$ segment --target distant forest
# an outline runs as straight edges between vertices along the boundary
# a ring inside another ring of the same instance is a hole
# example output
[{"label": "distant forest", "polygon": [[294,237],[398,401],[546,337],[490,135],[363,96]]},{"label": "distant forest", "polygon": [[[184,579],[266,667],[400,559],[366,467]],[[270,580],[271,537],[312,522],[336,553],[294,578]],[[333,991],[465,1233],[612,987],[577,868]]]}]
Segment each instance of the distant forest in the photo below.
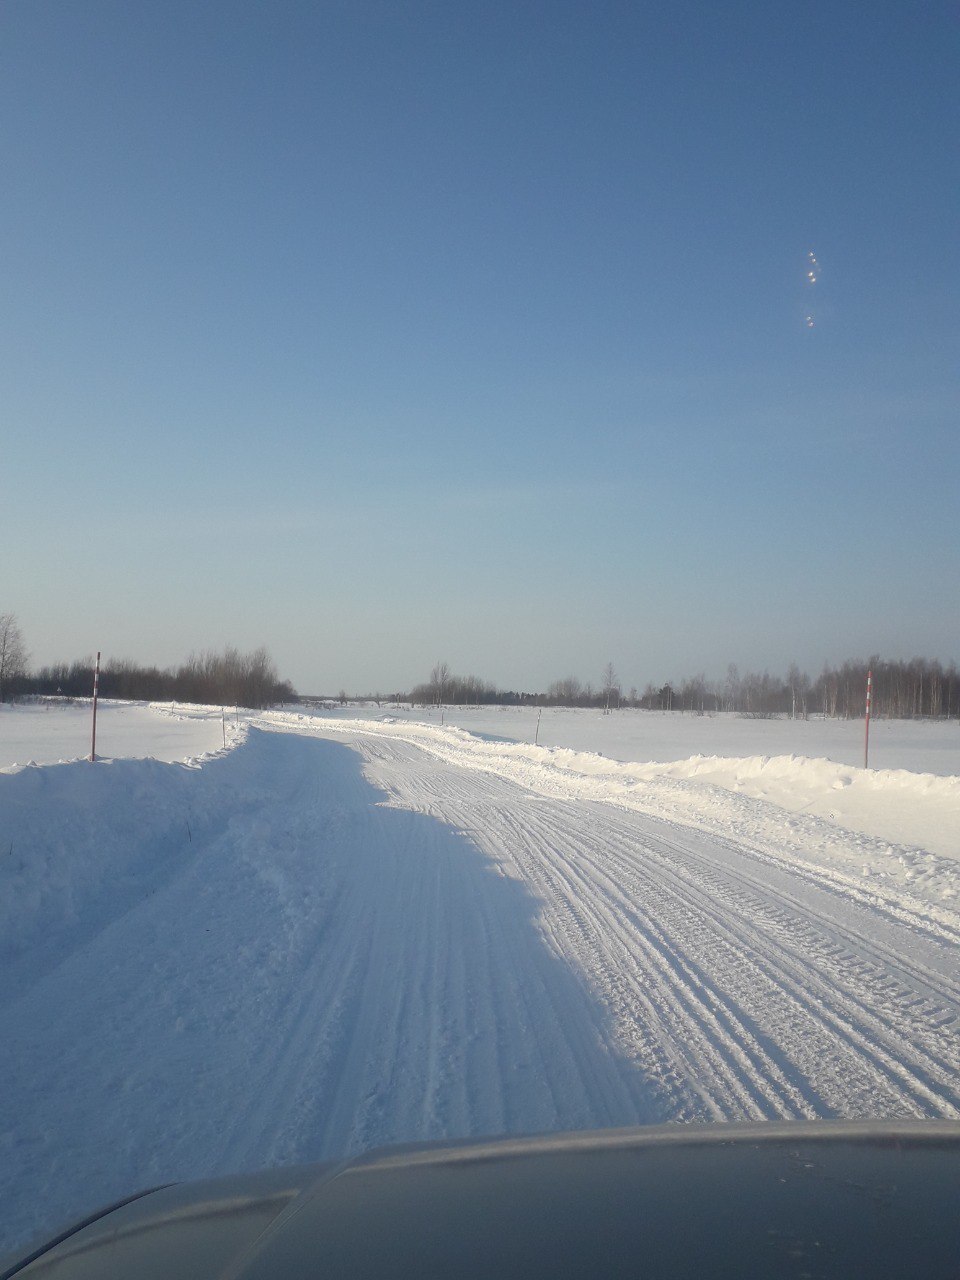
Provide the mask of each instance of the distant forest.
[{"label": "distant forest", "polygon": [[[99,689],[100,697],[135,700],[189,702],[213,705],[234,705],[257,709],[297,699],[291,683],[279,679],[275,665],[266,649],[261,647],[246,655],[228,647],[221,653],[207,652],[191,656],[178,666],[165,669],[141,666],[130,660],[110,659],[101,666]],[[26,673],[11,684],[17,686],[12,692],[73,697],[90,697],[93,689],[94,661],[88,657],[69,664],[63,663],[41,667],[34,675]]]},{"label": "distant forest", "polygon": [[[603,708],[612,711],[626,707],[655,711],[712,714],[720,711],[761,718],[778,716],[856,718],[864,715],[867,673],[872,670],[872,714],[888,718],[960,718],[960,673],[955,665],[924,658],[892,661],[876,657],[845,661],[838,669],[826,665],[815,679],[792,664],[785,676],[744,672],[731,664],[722,680],[709,680],[702,674],[658,686],[649,682],[641,693],[634,686],[625,692],[611,662],[606,665],[596,685],[573,676],[554,681],[544,693],[503,690],[478,677],[455,675],[446,662],[437,662],[426,681],[406,693],[364,695],[381,703],[388,701],[427,706],[496,704]],[[279,679],[275,664],[264,646],[245,654],[229,646],[221,652],[201,652],[175,667],[162,669],[112,657],[102,665],[99,688],[102,697],[133,700],[192,702],[213,705],[236,705],[256,709],[299,700],[291,682]],[[0,613],[0,699],[32,695],[91,697],[95,667],[92,658],[45,666],[31,673],[22,633],[14,613]],[[346,703],[349,696],[341,690],[338,701]]]},{"label": "distant forest", "polygon": [[545,693],[504,691],[475,676],[455,676],[445,662],[436,664],[428,680],[394,699],[422,705],[476,705],[493,704],[588,707],[614,710],[625,707],[704,714],[726,711],[759,718],[779,716],[856,718],[864,715],[867,672],[872,669],[872,715],[890,718],[960,717],[960,673],[954,663],[944,667],[939,661],[919,658],[908,661],[890,661],[877,657],[866,660],[848,660],[838,668],[825,667],[815,680],[792,664],[785,676],[744,672],[731,664],[724,679],[712,682],[702,674],[658,686],[650,683],[640,693],[635,687],[625,692],[610,663],[595,686],[572,676],[553,682]]}]

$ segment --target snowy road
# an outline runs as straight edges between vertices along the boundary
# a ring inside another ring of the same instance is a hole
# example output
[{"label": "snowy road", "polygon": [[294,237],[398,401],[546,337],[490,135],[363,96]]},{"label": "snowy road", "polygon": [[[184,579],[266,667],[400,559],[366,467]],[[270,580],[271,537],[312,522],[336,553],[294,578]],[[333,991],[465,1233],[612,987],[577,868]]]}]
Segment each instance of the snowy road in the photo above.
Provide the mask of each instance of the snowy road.
[{"label": "snowy road", "polygon": [[108,876],[76,900],[53,944],[41,933],[23,943],[4,988],[0,1115],[2,1244],[143,1185],[279,1163],[316,1160],[394,1141],[670,1121],[795,1117],[960,1116],[960,933],[949,911],[932,916],[894,888],[877,897],[810,863],[794,864],[763,848],[578,797],[537,793],[494,771],[462,768],[372,724],[350,731],[252,732],[245,744],[198,769],[170,774],[187,819],[152,835],[158,855],[151,874],[120,885]]},{"label": "snowy road", "polygon": [[[550,951],[578,976],[588,1003],[578,1010],[603,1009],[595,1034],[632,1067],[632,1103],[661,1120],[732,1119],[814,1116],[960,1115],[957,932],[914,915],[904,902],[877,911],[877,903],[838,889],[835,881],[770,861],[754,850],[602,804],[567,803],[530,794],[501,779],[444,768],[417,769],[416,748],[387,741],[360,747],[376,766],[368,771],[404,806],[425,811],[461,828],[498,868],[522,882],[543,906],[536,924]],[[581,1080],[584,1098],[590,1098],[590,1075]]]}]

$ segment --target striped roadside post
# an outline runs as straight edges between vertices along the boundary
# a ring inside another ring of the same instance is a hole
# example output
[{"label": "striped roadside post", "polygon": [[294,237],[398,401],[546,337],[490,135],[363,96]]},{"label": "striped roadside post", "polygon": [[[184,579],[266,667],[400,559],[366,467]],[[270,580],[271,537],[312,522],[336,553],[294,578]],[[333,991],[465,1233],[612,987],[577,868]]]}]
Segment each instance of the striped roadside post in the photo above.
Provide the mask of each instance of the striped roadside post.
[{"label": "striped roadside post", "polygon": [[96,723],[99,679],[100,671],[100,653],[98,650],[94,676],[92,722],[92,743],[91,748],[90,761],[94,762],[96,758]]},{"label": "striped roadside post", "polygon": [[869,735],[871,708],[872,678],[872,671],[868,671],[866,691],[865,726],[864,755],[864,768],[868,769]]}]

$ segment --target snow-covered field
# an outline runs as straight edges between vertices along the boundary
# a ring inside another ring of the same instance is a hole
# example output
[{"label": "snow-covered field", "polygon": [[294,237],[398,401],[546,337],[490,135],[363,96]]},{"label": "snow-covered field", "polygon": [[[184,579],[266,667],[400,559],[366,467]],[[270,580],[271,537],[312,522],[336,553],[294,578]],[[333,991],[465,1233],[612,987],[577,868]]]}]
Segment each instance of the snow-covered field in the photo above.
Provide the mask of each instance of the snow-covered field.
[{"label": "snow-covered field", "polygon": [[90,709],[0,708],[0,1073],[0,1248],[142,1186],[285,1162],[323,1159],[386,1142],[622,1124],[781,1117],[960,1116],[960,726],[875,722],[869,772],[862,771],[862,724],[545,710],[538,731],[532,710],[413,713],[384,706],[226,718],[226,748],[219,710],[109,704],[100,710],[97,765],[87,763]]},{"label": "snow-covered field", "polygon": [[[224,729],[229,742],[241,716],[226,708],[222,725],[220,708],[186,706],[160,710],[147,704],[101,700],[98,706],[97,729],[97,756],[105,758],[151,758],[168,762],[180,761],[216,750],[224,745]],[[0,774],[28,764],[55,764],[90,756],[92,717],[90,700],[63,702],[50,700],[14,706],[0,704]]]}]

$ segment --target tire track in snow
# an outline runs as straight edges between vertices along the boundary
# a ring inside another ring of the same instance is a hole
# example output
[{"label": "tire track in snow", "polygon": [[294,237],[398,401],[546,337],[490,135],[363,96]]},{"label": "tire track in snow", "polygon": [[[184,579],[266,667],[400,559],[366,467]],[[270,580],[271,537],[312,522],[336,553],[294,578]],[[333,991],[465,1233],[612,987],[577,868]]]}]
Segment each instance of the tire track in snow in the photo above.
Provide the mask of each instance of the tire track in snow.
[{"label": "tire track in snow", "polygon": [[[763,949],[757,930],[743,921],[741,904],[730,900],[729,886],[722,912],[717,910],[714,898],[687,890],[683,893],[731,949],[734,963],[752,970],[747,979],[738,978],[738,990],[757,989],[765,979],[779,995],[780,1000],[792,1003],[794,1022],[806,1018],[809,1027],[803,1039],[804,1057],[821,1062],[846,1044],[851,1051],[839,1058],[836,1072],[844,1077],[840,1097],[848,1094],[851,1075],[863,1074],[863,1065],[869,1065],[867,1076],[886,1076],[892,1086],[865,1105],[865,1114],[875,1114],[875,1107],[884,1105],[884,1093],[901,1099],[916,1114],[956,1114],[953,1101],[955,1073],[917,1048],[911,1028],[896,1025],[871,997],[876,993],[863,993],[847,977],[843,1001],[836,1001],[836,983],[826,983],[820,971],[822,958],[814,949],[802,950],[781,944],[778,950]],[[821,1108],[836,1105],[836,1080],[831,1093],[822,1094]],[[913,1039],[908,1061],[901,1061],[898,1056]],[[867,1078],[862,1085],[869,1099],[873,1093]],[[813,1046],[819,1044],[820,1052],[813,1055]]]},{"label": "tire track in snow", "polygon": [[647,1083],[612,1045],[607,1019],[592,990],[577,982],[563,959],[546,948],[531,919],[535,905],[518,882],[502,875],[460,834],[433,815],[371,804],[366,800],[359,831],[317,829],[317,846],[347,848],[350,874],[340,897],[328,906],[328,927],[302,965],[303,972],[276,1024],[276,1044],[261,1042],[250,1113],[219,1155],[230,1167],[250,1165],[267,1150],[271,1161],[325,1158],[392,1141],[459,1135],[622,1124],[663,1116],[649,1103]]},{"label": "tire track in snow", "polygon": [[712,1119],[728,1118],[731,1105],[753,1119],[773,1114],[782,1118],[809,1114],[800,1097],[739,1016],[733,1006],[704,972],[697,970],[651,913],[626,900],[610,879],[593,866],[587,873],[590,855],[582,844],[570,846],[570,831],[566,832],[570,856],[557,860],[551,839],[528,829],[525,835],[544,867],[551,867],[543,880],[562,900],[579,933],[589,936],[600,958],[601,986],[608,992],[616,992],[620,1017],[631,1028],[633,1045],[642,1049],[644,1036],[656,1035],[660,1061],[683,1076],[687,1088],[703,1105],[676,1096],[677,1119],[692,1119],[705,1112]]},{"label": "tire track in snow", "polygon": [[794,869],[757,851],[602,804],[563,802],[525,791],[487,771],[460,770],[442,763],[410,768],[417,746],[381,737],[370,767],[401,802],[460,823],[483,848],[513,867],[542,899],[544,932],[595,985],[637,1061],[660,1080],[678,1118],[798,1115],[960,1115],[956,952],[944,944],[947,933],[895,900],[876,901],[806,867]]},{"label": "tire track in snow", "polygon": [[[819,819],[806,822],[769,801],[682,779],[659,777],[606,789],[587,774],[542,760],[525,758],[523,745],[506,741],[500,754],[495,743],[483,741],[460,729],[439,730],[432,725],[392,722],[333,721],[303,725],[304,718],[276,712],[270,718],[290,731],[352,736],[358,731],[370,737],[407,743],[449,765],[510,780],[528,793],[583,804],[598,803],[608,812],[621,810],[657,819],[669,827],[708,833],[719,846],[727,846],[729,830],[737,830],[737,840],[729,846],[737,852],[817,886],[827,887],[868,906],[873,917],[885,916],[950,945],[960,944],[960,916],[941,900],[915,896],[913,870],[893,879],[879,868],[892,852],[888,843],[848,832],[852,843],[843,851],[846,863],[855,864],[861,855],[870,861],[869,845],[877,845],[873,876],[865,880],[824,846],[824,823]],[[944,899],[951,896],[956,877],[948,874],[941,887]],[[913,862],[913,850],[896,860],[902,868]],[[827,823],[832,836],[827,845],[835,844],[840,829]],[[937,859],[952,868],[950,859]],[[694,792],[700,800],[690,806]]]},{"label": "tire track in snow", "polygon": [[[702,856],[695,864],[695,884],[709,887],[709,909],[716,915],[716,903],[722,903],[731,921],[750,920],[751,934],[743,939],[745,946],[756,933],[756,920],[762,920],[764,934],[774,934],[781,949],[785,949],[804,974],[815,960],[817,969],[841,986],[866,1018],[873,1018],[900,1042],[904,1039],[920,1040],[931,1071],[952,1085],[955,1068],[956,1036],[944,1030],[956,1026],[960,985],[944,974],[937,974],[876,939],[869,939],[855,921],[868,919],[858,907],[844,913],[843,934],[822,915],[814,915],[796,895],[760,881],[749,871],[740,870],[734,880],[724,878],[723,869]],[[663,875],[679,876],[686,850],[674,840],[646,841],[648,854],[660,857]],[[942,959],[956,968],[956,955],[942,949]]]}]

